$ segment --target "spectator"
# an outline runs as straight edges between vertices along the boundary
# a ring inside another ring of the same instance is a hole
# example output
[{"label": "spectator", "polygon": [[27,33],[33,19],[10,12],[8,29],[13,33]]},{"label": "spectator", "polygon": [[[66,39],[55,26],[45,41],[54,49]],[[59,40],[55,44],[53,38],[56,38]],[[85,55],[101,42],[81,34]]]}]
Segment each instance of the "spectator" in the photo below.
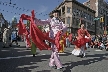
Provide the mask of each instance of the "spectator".
[{"label": "spectator", "polygon": [[19,46],[21,45],[18,45],[17,38],[17,32],[15,31],[13,31],[11,35],[11,47],[14,41],[18,47]]}]

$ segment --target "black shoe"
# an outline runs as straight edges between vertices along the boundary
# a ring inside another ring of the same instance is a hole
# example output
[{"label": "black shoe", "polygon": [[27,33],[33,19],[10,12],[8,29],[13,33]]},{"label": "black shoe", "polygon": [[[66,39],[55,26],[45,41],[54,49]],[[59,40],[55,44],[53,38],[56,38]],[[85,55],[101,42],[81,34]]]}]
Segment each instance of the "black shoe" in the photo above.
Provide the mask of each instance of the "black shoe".
[{"label": "black shoe", "polygon": [[63,72],[64,70],[65,72],[65,68],[63,67],[59,69],[57,69]]},{"label": "black shoe", "polygon": [[12,47],[12,45],[8,45],[11,47]]},{"label": "black shoe", "polygon": [[17,47],[20,47],[20,45],[17,45]]},{"label": "black shoe", "polygon": [[76,57],[81,57],[83,55],[79,55]]},{"label": "black shoe", "polygon": [[33,54],[33,57],[35,57],[35,54]]},{"label": "black shoe", "polygon": [[83,53],[81,56],[81,58],[84,58],[85,57]]}]

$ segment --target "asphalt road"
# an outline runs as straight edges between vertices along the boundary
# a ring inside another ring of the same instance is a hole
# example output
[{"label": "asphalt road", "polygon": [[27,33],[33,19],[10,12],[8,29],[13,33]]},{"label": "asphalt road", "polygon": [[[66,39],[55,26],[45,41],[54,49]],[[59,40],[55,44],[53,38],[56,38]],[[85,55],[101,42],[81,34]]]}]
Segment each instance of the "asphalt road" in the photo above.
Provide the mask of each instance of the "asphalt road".
[{"label": "asphalt road", "polygon": [[[49,60],[51,52],[52,51],[45,50],[43,51],[37,50],[37,54],[36,57],[32,57],[30,50],[26,50],[25,45],[23,42],[18,43],[22,46],[18,47],[14,46],[10,48],[4,48],[0,47],[0,72],[63,72],[61,71],[57,70],[53,68],[50,68],[48,65]],[[71,55],[71,52],[74,48],[74,46],[69,47],[71,48],[65,48],[65,52],[64,54],[60,54],[60,58],[62,63],[66,70],[64,72],[108,72],[108,51],[103,50],[101,51],[102,50],[91,49],[93,48],[87,49],[86,53],[86,57],[84,58],[77,57],[73,55]]]}]

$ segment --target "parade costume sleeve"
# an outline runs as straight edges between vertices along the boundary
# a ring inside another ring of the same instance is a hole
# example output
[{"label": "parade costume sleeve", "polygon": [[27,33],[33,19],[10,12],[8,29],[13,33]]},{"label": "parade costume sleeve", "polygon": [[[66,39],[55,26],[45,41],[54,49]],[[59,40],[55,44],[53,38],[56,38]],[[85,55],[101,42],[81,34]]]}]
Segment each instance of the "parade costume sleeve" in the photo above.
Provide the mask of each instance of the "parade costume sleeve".
[{"label": "parade costume sleeve", "polygon": [[30,40],[28,36],[29,34],[29,33],[26,28],[22,21],[21,17],[20,20],[18,24],[19,31],[18,32],[19,35],[25,35],[26,39],[28,45],[31,46]]},{"label": "parade costume sleeve", "polygon": [[[43,40],[47,40],[51,42],[53,42],[53,40],[48,37],[48,36],[44,34],[37,28],[36,24],[32,24],[31,22],[30,27],[30,32],[31,30],[30,34],[34,43],[37,47],[38,48],[41,50],[45,50],[50,49],[50,46],[49,46],[43,42]],[[42,36],[43,36],[43,37],[42,38]]]},{"label": "parade costume sleeve", "polygon": [[91,35],[87,32],[89,31],[85,30],[86,34],[86,36],[91,37]]},{"label": "parade costume sleeve", "polygon": [[[50,42],[55,43],[53,39],[50,38],[40,30],[37,26],[38,25],[34,23],[33,19],[31,19],[30,30],[30,34],[32,38],[33,41],[37,47],[38,48],[41,50],[42,50],[50,49],[50,45],[49,47],[45,42],[44,44],[43,40],[48,40]],[[40,22],[39,21],[40,25],[45,24],[47,24],[41,21]],[[32,15],[34,14],[33,12]],[[32,16],[32,18],[33,18],[33,17]]]},{"label": "parade costume sleeve", "polygon": [[20,35],[22,35],[27,32],[26,31],[24,24],[21,23],[21,21],[19,21],[18,26],[19,29],[18,34]]},{"label": "parade costume sleeve", "polygon": [[[43,32],[39,30],[36,24],[34,24],[33,17],[33,15],[31,19],[31,17],[24,14],[22,14],[21,17],[22,20],[30,20],[30,35],[34,43],[37,47],[38,48],[41,50],[45,50],[50,48],[48,45],[43,42],[43,40],[47,40],[51,42],[55,42],[46,35],[42,33]],[[20,29],[22,29],[21,26]],[[25,31],[24,33],[26,33]],[[22,31],[22,33],[23,33],[23,32]],[[42,36],[43,36],[43,37],[42,38]]]}]

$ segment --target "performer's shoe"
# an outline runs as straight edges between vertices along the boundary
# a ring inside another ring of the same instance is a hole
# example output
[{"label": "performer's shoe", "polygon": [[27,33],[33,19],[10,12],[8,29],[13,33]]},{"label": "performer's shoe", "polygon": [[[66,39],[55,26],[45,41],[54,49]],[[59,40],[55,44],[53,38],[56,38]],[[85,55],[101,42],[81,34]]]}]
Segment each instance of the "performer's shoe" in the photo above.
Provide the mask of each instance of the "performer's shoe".
[{"label": "performer's shoe", "polygon": [[9,46],[12,47],[11,43]]},{"label": "performer's shoe", "polygon": [[33,57],[35,57],[35,54],[33,54]]},{"label": "performer's shoe", "polygon": [[17,47],[20,47],[20,45],[17,45]]},{"label": "performer's shoe", "polygon": [[83,54],[82,53],[81,58],[84,58],[86,56]]},{"label": "performer's shoe", "polygon": [[57,68],[57,70],[64,71],[66,69],[63,67],[61,68]]},{"label": "performer's shoe", "polygon": [[105,50],[108,51],[108,48]]},{"label": "performer's shoe", "polygon": [[78,55],[77,57],[82,57],[82,55]]}]

